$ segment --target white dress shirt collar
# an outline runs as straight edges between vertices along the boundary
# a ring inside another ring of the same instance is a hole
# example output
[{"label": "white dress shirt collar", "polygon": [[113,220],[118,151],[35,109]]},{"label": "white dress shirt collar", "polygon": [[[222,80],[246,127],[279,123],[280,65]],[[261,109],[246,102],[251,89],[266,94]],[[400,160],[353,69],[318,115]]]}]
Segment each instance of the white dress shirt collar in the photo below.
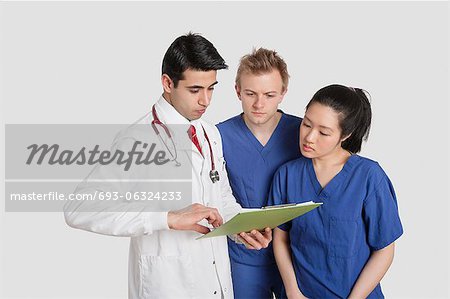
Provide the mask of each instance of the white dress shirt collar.
[{"label": "white dress shirt collar", "polygon": [[155,104],[155,108],[157,113],[158,119],[165,124],[182,124],[187,125],[189,124],[194,125],[198,133],[198,130],[202,130],[202,127],[200,119],[190,121],[183,116],[161,95],[159,99]]},{"label": "white dress shirt collar", "polygon": [[155,102],[155,107],[157,115],[161,122],[165,124],[189,124],[189,120],[182,116],[169,102],[165,100],[163,96],[162,95],[156,103]]}]

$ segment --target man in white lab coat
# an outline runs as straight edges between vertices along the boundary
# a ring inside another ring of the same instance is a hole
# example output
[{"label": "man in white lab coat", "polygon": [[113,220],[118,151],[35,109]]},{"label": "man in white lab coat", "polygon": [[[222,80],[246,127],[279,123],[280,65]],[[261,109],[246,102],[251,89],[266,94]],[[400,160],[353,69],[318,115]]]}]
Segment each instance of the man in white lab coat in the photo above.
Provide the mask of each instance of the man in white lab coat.
[{"label": "man in white lab coat", "polygon": [[[162,70],[162,78],[163,94],[155,104],[152,111],[140,122],[150,124],[156,119],[163,124],[174,124],[187,125],[192,139],[192,204],[180,210],[161,212],[150,212],[138,209],[115,211],[83,212],[82,207],[85,203],[73,202],[65,206],[65,220],[71,227],[108,235],[131,237],[129,264],[129,298],[233,298],[233,293],[226,237],[196,240],[202,234],[209,232],[209,228],[198,223],[202,221],[217,227],[237,213],[241,208],[233,196],[224,165],[221,138],[218,129],[200,118],[210,103],[214,87],[217,83],[216,76],[217,71],[228,67],[211,42],[199,35],[190,33],[176,39],[171,45],[164,56]],[[241,234],[242,239],[250,249],[266,248],[272,239],[271,230],[266,228],[265,233]],[[103,189],[86,182],[76,191],[85,192]]]}]

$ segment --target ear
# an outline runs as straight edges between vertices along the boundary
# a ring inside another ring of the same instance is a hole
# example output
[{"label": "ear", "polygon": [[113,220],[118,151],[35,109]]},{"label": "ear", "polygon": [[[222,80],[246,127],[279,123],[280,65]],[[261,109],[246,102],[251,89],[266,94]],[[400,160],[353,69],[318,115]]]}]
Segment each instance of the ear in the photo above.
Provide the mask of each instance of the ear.
[{"label": "ear", "polygon": [[166,74],[163,74],[161,78],[161,82],[164,90],[165,92],[170,94],[172,89],[174,88],[174,84],[170,77]]},{"label": "ear", "polygon": [[341,139],[341,143],[348,139],[352,134],[350,134],[346,136],[342,138]]},{"label": "ear", "polygon": [[240,85],[239,87],[236,83],[235,85],[235,90],[237,95],[239,99],[240,101],[241,99],[241,90]]}]

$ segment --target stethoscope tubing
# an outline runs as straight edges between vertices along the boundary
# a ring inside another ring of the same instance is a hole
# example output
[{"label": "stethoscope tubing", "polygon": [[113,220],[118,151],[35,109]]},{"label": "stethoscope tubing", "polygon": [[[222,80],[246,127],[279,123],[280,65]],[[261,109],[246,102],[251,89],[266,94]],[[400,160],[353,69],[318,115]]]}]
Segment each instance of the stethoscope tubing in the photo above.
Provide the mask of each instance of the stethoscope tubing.
[{"label": "stethoscope tubing", "polygon": [[[153,104],[152,109],[152,113],[153,119],[151,123],[151,125],[153,129],[169,152],[174,158],[174,160],[177,166],[179,166],[182,164],[177,161],[177,152],[174,140],[168,128],[165,124],[161,122],[157,114],[155,107]],[[219,180],[218,178],[218,174],[215,168],[214,157],[210,140],[205,130],[202,125],[202,127],[205,138],[208,143],[210,152],[211,163],[211,167],[210,176],[214,184],[215,180],[212,178],[212,174],[213,175],[217,176],[217,180]],[[163,128],[166,134],[171,141],[173,145],[175,153],[173,155],[167,144],[163,140],[157,127],[157,125],[158,125]]]}]

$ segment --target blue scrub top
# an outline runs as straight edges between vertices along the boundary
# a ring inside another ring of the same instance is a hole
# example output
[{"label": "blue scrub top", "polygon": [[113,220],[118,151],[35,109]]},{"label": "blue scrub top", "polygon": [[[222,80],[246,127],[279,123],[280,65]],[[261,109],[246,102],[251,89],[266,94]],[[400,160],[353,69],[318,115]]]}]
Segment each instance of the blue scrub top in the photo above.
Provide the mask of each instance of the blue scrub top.
[{"label": "blue scrub top", "polygon": [[[267,199],[274,173],[282,164],[301,156],[299,149],[299,129],[301,118],[286,114],[279,110],[282,114],[281,118],[271,137],[264,147],[248,128],[242,118],[242,114],[229,119],[217,125],[222,137],[223,151],[230,183],[234,195],[238,203],[245,208],[259,208],[267,205]],[[229,251],[231,260],[242,264],[253,265],[266,265],[275,263],[271,243],[267,249],[258,250],[247,250],[244,245],[229,240]]]},{"label": "blue scrub top", "polygon": [[[322,202],[322,206],[279,227],[289,232],[294,268],[300,290],[309,298],[347,298],[354,284],[373,251],[386,247],[402,235],[403,231],[398,212],[396,196],[391,182],[378,163],[357,155],[352,155],[345,164],[342,170],[322,189],[314,171],[312,160],[303,157],[285,164],[275,174],[269,199],[269,203],[276,204],[297,203],[309,201]],[[368,298],[384,298],[381,288],[378,284]]]}]

